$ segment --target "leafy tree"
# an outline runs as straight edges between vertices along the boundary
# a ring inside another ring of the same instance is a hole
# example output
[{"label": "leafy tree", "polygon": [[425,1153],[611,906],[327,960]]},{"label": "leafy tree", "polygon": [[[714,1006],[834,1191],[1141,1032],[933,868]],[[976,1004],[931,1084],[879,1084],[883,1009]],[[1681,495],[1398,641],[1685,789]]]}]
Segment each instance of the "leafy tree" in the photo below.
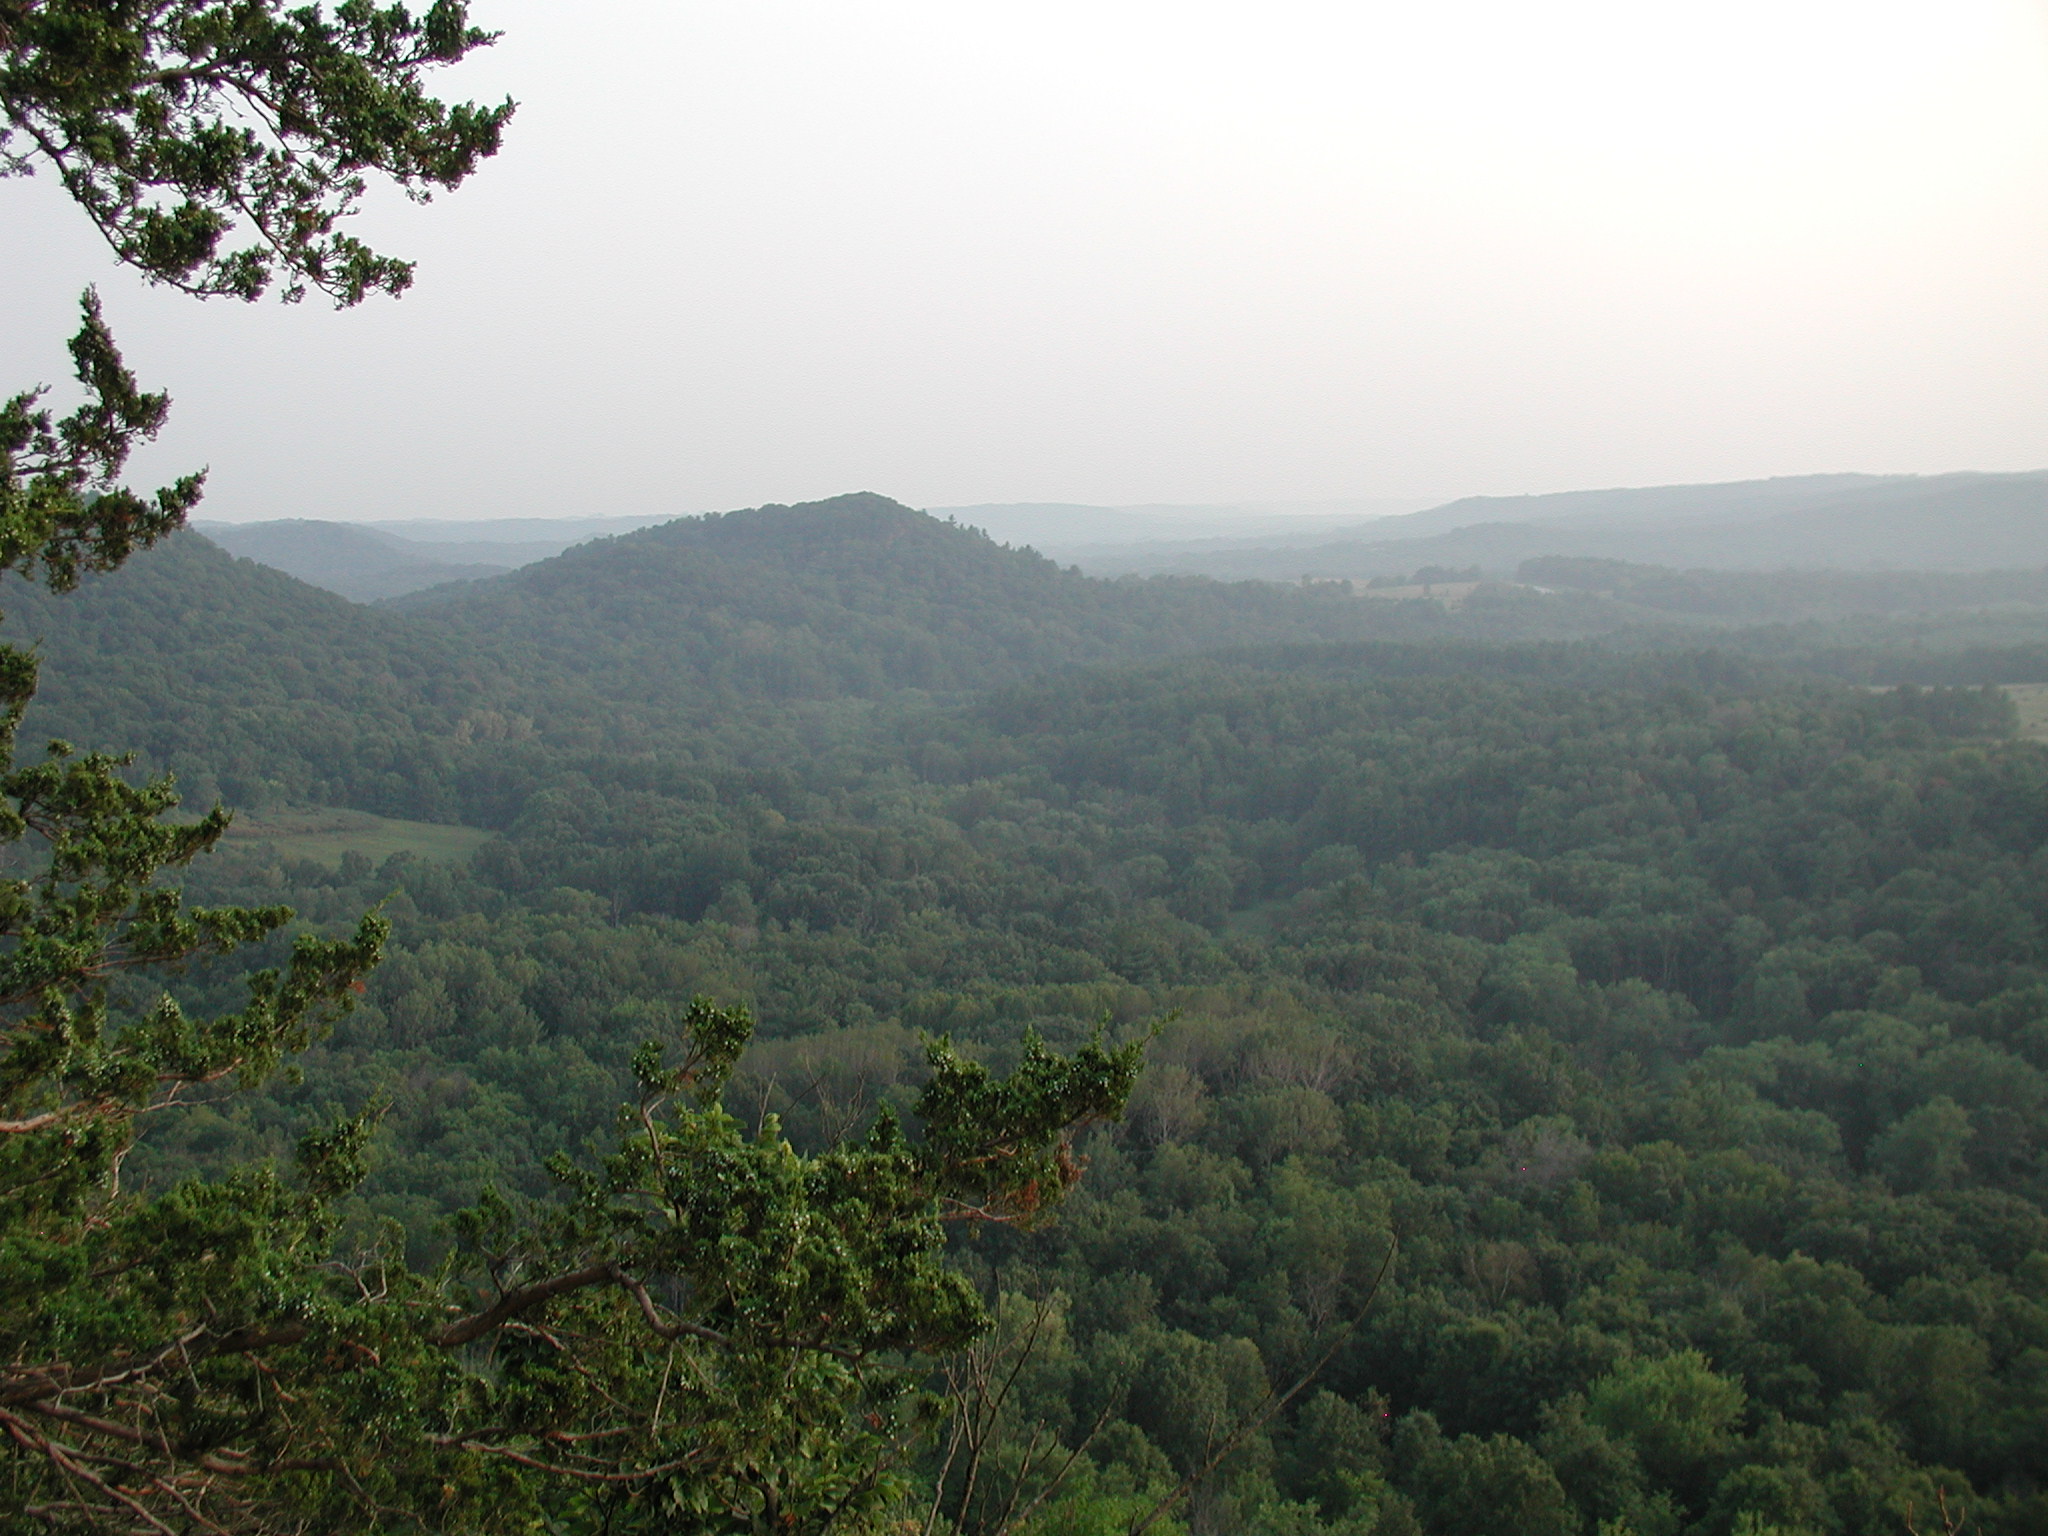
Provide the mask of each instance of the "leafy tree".
[{"label": "leafy tree", "polygon": [[[222,809],[186,825],[164,820],[177,803],[169,779],[131,784],[121,759],[52,743],[42,757],[19,763],[15,741],[37,677],[32,654],[0,646],[0,837],[13,876],[0,885],[0,1256],[0,1426],[7,1435],[0,1470],[12,1507],[60,1528],[105,1521],[167,1528],[151,1509],[187,1510],[208,1484],[239,1476],[251,1455],[295,1461],[288,1445],[225,1446],[219,1430],[252,1385],[251,1349],[307,1336],[310,1280],[330,1231],[321,1197],[346,1182],[364,1130],[359,1122],[306,1145],[302,1192],[262,1172],[145,1201],[121,1197],[118,1175],[140,1117],[223,1079],[254,1085],[348,1003],[381,953],[388,926],[373,914],[346,940],[299,937],[285,966],[250,975],[240,1009],[195,1018],[166,994],[149,1000],[141,978],[258,942],[291,920],[290,908],[193,907],[160,878],[210,848],[228,827]],[[0,410],[0,568],[62,590],[176,525],[198,494],[192,478],[145,499],[117,485],[128,451],[161,423],[166,401],[136,388],[89,297],[73,353],[88,400],[60,422],[24,395]]]},{"label": "leafy tree", "polygon": [[1938,1095],[1905,1115],[1872,1143],[1869,1160],[1896,1186],[1910,1192],[1950,1188],[1966,1168],[1965,1149],[1975,1133],[1967,1112],[1949,1096]]},{"label": "leafy tree", "polygon": [[927,1052],[932,1074],[911,1107],[922,1134],[914,1139],[885,1111],[861,1138],[806,1157],[793,1149],[771,1116],[749,1135],[718,1099],[753,1028],[747,1014],[698,1000],[678,1023],[681,1060],[669,1066],[662,1041],[646,1042],[633,1062],[641,1093],[624,1146],[594,1170],[555,1162],[574,1199],[540,1210],[491,1196],[457,1224],[488,1282],[474,1309],[429,1336],[438,1349],[460,1349],[491,1337],[505,1373],[483,1418],[491,1427],[444,1438],[526,1468],[542,1460],[566,1482],[587,1484],[609,1528],[812,1531],[852,1527],[905,1491],[904,1467],[935,1421],[918,1383],[931,1355],[966,1345],[986,1323],[981,1298],[946,1258],[946,1227],[958,1221],[1031,1225],[1053,1209],[1078,1177],[1072,1138],[1088,1124],[1119,1115],[1139,1068],[1142,1040],[1112,1051],[1095,1043],[1064,1057],[1031,1042],[1014,1071],[999,1078],[939,1040]]},{"label": "leafy tree", "polygon": [[1431,1416],[1420,1412],[1404,1419],[1397,1430],[1392,1452],[1397,1461],[1407,1461],[1423,1494],[1422,1507],[1426,1528],[1440,1535],[1497,1529],[1539,1536],[1576,1536],[1580,1520],[1552,1469],[1526,1444],[1511,1436],[1445,1438]]},{"label": "leafy tree", "polygon": [[1728,1454],[1744,1413],[1745,1395],[1740,1382],[1715,1372],[1701,1352],[1690,1349],[1656,1359],[1631,1362],[1597,1379],[1588,1391],[1588,1417],[1614,1437],[1632,1444],[1648,1470],[1662,1480],[1676,1481]]},{"label": "leafy tree", "polygon": [[[622,1147],[594,1170],[557,1160],[571,1199],[544,1207],[489,1196],[458,1223],[464,1253],[435,1277],[416,1276],[376,1244],[337,1264],[335,1200],[359,1182],[370,1119],[360,1116],[302,1142],[297,1187],[260,1168],[138,1202],[72,1175],[62,1208],[17,1180],[5,1209],[11,1367],[0,1378],[0,1423],[13,1439],[0,1478],[16,1506],[61,1527],[242,1530],[521,1529],[534,1519],[601,1520],[608,1529],[793,1530],[847,1529],[903,1492],[903,1467],[933,1422],[915,1360],[968,1342],[984,1323],[980,1299],[945,1259],[948,1220],[1033,1221],[1073,1183],[1075,1132],[1120,1110],[1138,1068],[1140,1044],[1057,1056],[1039,1048],[1000,1080],[939,1041],[929,1051],[934,1073],[913,1107],[925,1134],[914,1141],[886,1114],[858,1142],[809,1157],[794,1152],[771,1119],[750,1136],[717,1098],[752,1030],[745,1014],[698,1002],[677,1023],[678,1064],[651,1040],[635,1060],[642,1092]],[[301,940],[289,978],[257,977],[257,998],[332,994],[373,962],[382,934],[375,923],[352,945]],[[73,1175],[76,1162],[54,1117],[43,1128],[52,1164]],[[222,1026],[245,1039],[270,1018],[255,1006]],[[182,1019],[165,1003],[151,1025]]]},{"label": "leafy tree", "polygon": [[[321,1466],[338,1417],[284,1386],[259,1352],[303,1347],[331,1322],[328,1201],[359,1176],[363,1120],[306,1141],[296,1189],[263,1169],[145,1199],[123,1196],[118,1175],[139,1118],[222,1080],[254,1085],[354,999],[389,931],[373,914],[347,939],[298,938],[286,964],[248,976],[242,1007],[205,1018],[146,988],[146,978],[258,942],[291,921],[290,908],[192,907],[163,878],[218,842],[229,822],[223,809],[178,825],[170,780],[130,783],[124,759],[52,743],[40,760],[18,762],[15,740],[37,680],[33,656],[0,645],[0,834],[11,876],[0,887],[0,1345],[0,1470],[10,1511],[58,1528],[263,1524],[282,1497],[273,1485]],[[263,4],[102,4],[25,0],[0,5],[0,177],[52,168],[124,262],[190,291],[255,297],[282,273],[288,298],[317,286],[343,303],[404,287],[410,270],[336,230],[377,170],[407,186],[454,185],[495,143],[508,108],[447,110],[419,90],[418,72],[484,43],[457,5],[437,4],[424,19],[353,2],[333,16]],[[0,569],[63,592],[177,528],[200,496],[197,474],[144,497],[119,481],[130,452],[160,430],[169,399],[137,387],[89,290],[72,355],[84,402],[59,420],[34,388],[0,406]],[[222,250],[239,224],[251,243]]]}]

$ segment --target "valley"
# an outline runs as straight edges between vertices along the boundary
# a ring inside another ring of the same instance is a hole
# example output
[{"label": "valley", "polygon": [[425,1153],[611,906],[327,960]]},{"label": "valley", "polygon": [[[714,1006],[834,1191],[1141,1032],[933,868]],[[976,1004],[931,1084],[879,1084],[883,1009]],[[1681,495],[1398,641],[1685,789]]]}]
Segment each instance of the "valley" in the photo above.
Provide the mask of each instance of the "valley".
[{"label": "valley", "polygon": [[[450,1253],[456,1214],[492,1190],[545,1208],[559,1197],[549,1162],[606,1145],[637,1047],[691,995],[749,1010],[759,1027],[727,1095],[734,1114],[816,1153],[917,1102],[924,1039],[1006,1068],[1028,1047],[1153,1037],[1125,1121],[1088,1134],[1082,1183],[1045,1231],[993,1228],[954,1257],[990,1298],[1017,1370],[997,1428],[1013,1481],[972,1492],[919,1464],[973,1530],[1036,1477],[1021,1448],[1053,1436],[1072,1460],[1041,1529],[1103,1530],[1198,1472],[1197,1530],[1455,1535],[1484,1520],[1531,1533],[1889,1529],[1946,1490],[1989,1532],[2027,1532],[2041,1513],[2048,1334],[2048,754],[2036,743],[2048,612],[2029,605],[2034,576],[1713,578],[1610,563],[1543,591],[1472,589],[1461,606],[1179,577],[1104,582],[872,496],[669,523],[575,548],[508,574],[363,608],[180,539],[69,597],[9,609],[42,639],[46,680],[27,729],[143,746],[144,764],[249,811],[184,883],[195,900],[288,900],[310,931],[337,935],[375,906],[394,934],[358,1008],[301,1057],[302,1079],[161,1117],[127,1163],[139,1188],[286,1150],[327,1105],[385,1105],[354,1219],[395,1221],[416,1265]],[[225,1006],[229,979],[202,967],[180,989],[193,1008]],[[1307,1375],[1301,1393],[1264,1418],[1263,1393]],[[232,625],[177,621],[196,602]],[[1240,1448],[1203,1472],[1219,1435]]]},{"label": "valley", "polygon": [[2037,16],[2024,6],[899,6],[0,0],[0,327],[13,377],[0,396],[0,1536],[2044,1536],[2048,1531],[2048,482],[2041,313],[2048,96]]}]

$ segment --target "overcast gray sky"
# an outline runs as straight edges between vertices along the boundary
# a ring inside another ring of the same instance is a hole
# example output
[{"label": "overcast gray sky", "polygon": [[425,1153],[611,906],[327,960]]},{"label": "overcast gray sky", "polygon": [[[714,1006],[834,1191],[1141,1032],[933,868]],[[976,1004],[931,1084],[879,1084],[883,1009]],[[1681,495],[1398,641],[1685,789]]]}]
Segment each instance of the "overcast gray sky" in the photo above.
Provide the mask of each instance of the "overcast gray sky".
[{"label": "overcast gray sky", "polygon": [[1843,470],[2021,469],[2048,466],[2048,13],[2041,0],[1434,0],[1403,4],[1298,0],[478,0],[474,13],[505,40],[446,80],[446,92],[522,101],[505,150],[470,186],[422,211],[388,200],[361,221],[369,237],[422,262],[414,293],[351,311],[193,302],[122,276],[48,182],[0,184],[0,383],[59,377],[77,288],[96,280],[133,361],[179,403],[151,469],[212,465],[207,517],[430,517],[698,511],[872,489],[921,505],[1023,500],[1203,502],[1511,492]]}]

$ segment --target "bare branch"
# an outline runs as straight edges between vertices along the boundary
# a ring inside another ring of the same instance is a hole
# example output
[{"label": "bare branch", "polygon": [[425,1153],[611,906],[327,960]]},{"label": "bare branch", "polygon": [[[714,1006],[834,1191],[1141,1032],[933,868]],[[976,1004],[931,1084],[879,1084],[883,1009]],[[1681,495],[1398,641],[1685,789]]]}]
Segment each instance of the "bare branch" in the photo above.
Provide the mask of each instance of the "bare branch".
[{"label": "bare branch", "polygon": [[617,1266],[607,1261],[505,1291],[490,1307],[448,1325],[432,1336],[432,1342],[443,1348],[459,1347],[482,1337],[513,1317],[562,1295],[614,1281]]},{"label": "bare branch", "polygon": [[614,1264],[610,1268],[610,1277],[635,1299],[649,1328],[660,1337],[670,1340],[683,1336],[699,1338],[729,1347],[730,1339],[717,1331],[679,1319],[664,1321],[644,1284]]}]

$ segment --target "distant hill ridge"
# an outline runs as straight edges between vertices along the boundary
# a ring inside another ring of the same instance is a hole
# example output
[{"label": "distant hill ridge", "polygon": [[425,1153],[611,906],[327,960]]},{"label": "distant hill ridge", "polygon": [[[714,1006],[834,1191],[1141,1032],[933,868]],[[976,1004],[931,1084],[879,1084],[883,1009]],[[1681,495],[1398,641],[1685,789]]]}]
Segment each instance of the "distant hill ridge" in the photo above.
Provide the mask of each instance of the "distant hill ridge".
[{"label": "distant hill ridge", "polygon": [[[1671,525],[1749,521],[1829,504],[1846,497],[1866,497],[1928,484],[1922,477],[1843,473],[1645,487],[1626,487],[1506,496],[1470,496],[1415,513],[1380,519],[1374,526],[1374,537],[1397,538],[1428,536],[1474,526],[1504,523],[1595,526]],[[1982,476],[1944,476],[1941,480],[1986,479]]]},{"label": "distant hill ridge", "polygon": [[385,815],[501,825],[537,786],[535,762],[567,747],[613,764],[629,756],[662,771],[771,716],[793,761],[807,750],[786,702],[846,703],[930,695],[963,698],[1076,669],[1219,651],[1360,641],[1488,643],[1636,635],[1636,644],[1733,646],[1776,659],[1831,641],[1777,630],[1739,635],[1726,625],[1884,612],[1922,616],[1884,642],[1941,648],[2032,645],[2029,658],[1985,656],[1903,672],[1897,656],[1863,667],[1873,679],[2029,681],[2048,676],[2040,581],[1899,582],[1702,581],[1687,571],[1599,568],[1532,572],[1533,585],[1482,584],[1456,614],[1437,601],[1370,601],[1345,586],[1166,578],[1102,580],[875,494],[678,520],[577,546],[506,574],[439,587],[372,608],[346,601],[183,534],[61,599],[18,581],[0,584],[6,632],[39,645],[46,685],[26,729],[92,748],[139,747],[146,767],[175,769],[198,802],[343,804]]},{"label": "distant hill ridge", "polygon": [[[1469,497],[1418,511],[1398,501],[1092,507],[1048,502],[933,508],[932,517],[987,531],[996,542],[1031,548],[1095,575],[1205,575],[1227,580],[1398,576],[1426,565],[1478,566],[1489,576],[1506,577],[1524,560],[1549,556],[1610,559],[1683,568],[1984,571],[2048,565],[2048,473],[1905,475],[1828,474],[1720,483]],[[678,521],[710,528],[736,513],[671,519],[642,515],[357,523],[288,520],[240,525],[201,524],[202,531],[226,548],[358,601],[387,600],[453,581],[473,580],[533,564],[575,545]],[[766,537],[775,509],[759,508],[746,515],[769,514],[754,532]]]},{"label": "distant hill ridge", "polygon": [[1830,475],[1722,484],[1576,492],[1524,497],[1473,497],[1422,512],[1380,519],[1351,537],[1326,542],[1151,550],[1146,558],[1074,555],[1098,572],[1167,571],[1232,578],[1297,579],[1303,575],[1362,578],[1399,575],[1425,565],[1478,566],[1488,575],[1505,577],[1525,560],[1551,556],[1611,559],[1681,568],[1988,571],[2048,565],[2048,472],[1929,476]]},{"label": "distant hill ridge", "polygon": [[577,547],[503,577],[414,594],[396,604],[403,612],[433,618],[504,654],[607,657],[592,686],[641,698],[672,698],[697,690],[765,697],[869,696],[904,688],[949,692],[1004,685],[1056,667],[1237,645],[1428,633],[1444,624],[1441,613],[1389,613],[1335,594],[1274,585],[1175,580],[1114,583],[1084,576],[1028,549],[1007,548],[974,528],[942,521],[877,494],[857,493],[819,502],[685,518]]}]

